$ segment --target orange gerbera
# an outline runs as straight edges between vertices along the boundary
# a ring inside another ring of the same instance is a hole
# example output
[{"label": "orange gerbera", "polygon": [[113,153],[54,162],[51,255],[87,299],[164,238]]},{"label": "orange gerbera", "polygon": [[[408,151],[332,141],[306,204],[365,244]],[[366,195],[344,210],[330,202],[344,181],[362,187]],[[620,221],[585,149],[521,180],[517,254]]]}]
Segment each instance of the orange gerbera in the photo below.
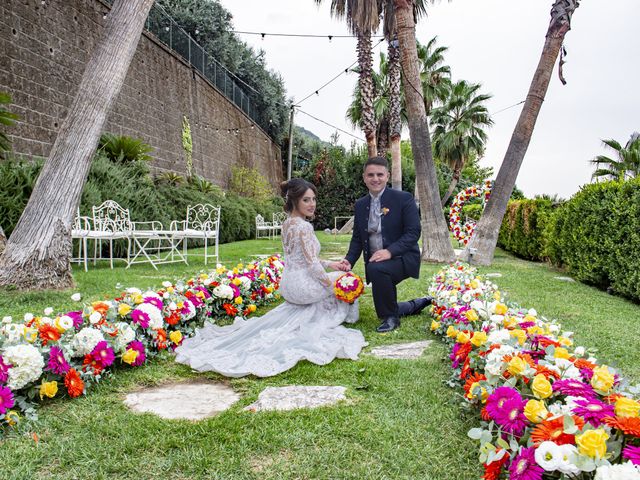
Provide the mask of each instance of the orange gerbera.
[{"label": "orange gerbera", "polygon": [[227,315],[231,316],[235,316],[238,312],[237,308],[233,305],[228,303],[224,303],[226,304],[223,304],[223,307],[227,314]]},{"label": "orange gerbera", "polygon": [[627,435],[635,436],[640,438],[640,417],[627,418],[617,417],[613,417],[609,416],[604,418],[604,422],[609,426],[623,432]]},{"label": "orange gerbera", "polygon": [[[559,445],[568,444],[575,444],[575,435],[564,433],[564,417],[559,417],[557,418],[543,421],[534,428],[531,433],[531,438],[536,446],[545,441],[551,441]],[[584,425],[584,421],[579,416],[572,416],[577,427],[581,429]]]},{"label": "orange gerbera", "polygon": [[470,390],[474,383],[475,383],[486,380],[486,376],[480,373],[473,373],[466,381],[464,387],[465,392],[468,396]]},{"label": "orange gerbera", "polygon": [[68,392],[71,397],[73,398],[77,397],[83,393],[84,389],[84,383],[75,369],[72,368],[66,373],[64,382]]},{"label": "orange gerbera", "polygon": [[479,355],[482,357],[486,356],[487,354],[496,349],[501,347],[501,345],[499,344],[493,344],[489,346],[489,347],[486,351],[482,352],[483,351],[479,352]]},{"label": "orange gerbera", "polygon": [[504,453],[506,454],[499,460],[492,462],[489,464],[483,464],[484,470],[483,480],[498,480],[503,467],[510,457],[508,453]]},{"label": "orange gerbera", "polygon": [[604,396],[604,400],[607,404],[614,405],[618,399],[624,397],[624,395],[617,393],[609,395],[605,397]]},{"label": "orange gerbera", "polygon": [[166,340],[167,342],[167,334],[165,330],[163,329],[159,329],[158,328],[156,337],[157,347],[159,350],[166,349],[167,345]]},{"label": "orange gerbera", "polygon": [[483,407],[481,411],[481,419],[487,422],[493,421],[492,420],[491,415],[488,413],[486,407]]},{"label": "orange gerbera", "polygon": [[547,337],[538,337],[538,342],[541,347],[544,348],[549,347],[547,346],[552,345],[556,347],[561,347],[560,343],[551,339]]},{"label": "orange gerbera", "polygon": [[99,302],[93,302],[92,305],[93,309],[98,312],[102,314],[103,316],[106,315],[107,311],[109,310],[109,306],[107,303],[98,301]]},{"label": "orange gerbera", "polygon": [[574,363],[574,366],[579,369],[586,369],[593,370],[597,365],[584,359],[576,359]]},{"label": "orange gerbera", "polygon": [[90,368],[94,376],[100,375],[104,369],[101,363],[95,360],[91,354],[84,355],[82,371],[86,373]]},{"label": "orange gerbera", "polygon": [[176,325],[180,320],[180,316],[179,312],[175,311],[165,318],[165,320],[168,325]]},{"label": "orange gerbera", "polygon": [[58,341],[60,338],[60,332],[54,327],[50,325],[44,324],[38,328],[38,330],[42,345],[46,345],[50,341]]},{"label": "orange gerbera", "polygon": [[544,375],[548,380],[549,377],[553,377],[554,379],[558,379],[561,377],[558,373],[551,369],[539,364],[538,364],[533,367],[536,371],[536,374],[540,374]]}]

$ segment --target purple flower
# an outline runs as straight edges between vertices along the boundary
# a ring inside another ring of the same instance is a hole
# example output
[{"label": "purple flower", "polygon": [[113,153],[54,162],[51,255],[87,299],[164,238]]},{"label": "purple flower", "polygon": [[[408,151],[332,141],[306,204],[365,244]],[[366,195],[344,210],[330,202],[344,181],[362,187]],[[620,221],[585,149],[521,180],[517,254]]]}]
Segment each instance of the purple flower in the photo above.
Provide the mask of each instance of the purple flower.
[{"label": "purple flower", "polygon": [[556,380],[552,385],[554,392],[558,392],[564,395],[591,398],[596,397],[596,394],[591,386],[577,380],[571,379],[567,379],[563,380]]},{"label": "purple flower", "polygon": [[0,384],[5,383],[7,383],[6,382],[8,378],[8,371],[10,367],[11,369],[11,365],[5,364],[3,359],[1,355],[0,356]]},{"label": "purple flower", "polygon": [[584,381],[590,383],[591,380],[593,376],[593,370],[592,370],[588,368],[584,368],[579,370],[581,376]]},{"label": "purple flower", "polygon": [[535,462],[535,447],[531,447],[529,448],[523,448],[519,454],[514,458],[509,468],[510,476],[510,480],[541,480],[545,470]]},{"label": "purple flower", "polygon": [[113,349],[109,347],[107,341],[100,341],[94,348],[91,354],[92,358],[102,366],[103,368],[112,365],[115,359],[115,355]]},{"label": "purple flower", "polygon": [[151,304],[155,306],[162,311],[163,307],[163,301],[159,298],[151,296],[147,296],[149,297],[144,297],[143,302]]},{"label": "purple flower", "polygon": [[197,286],[193,289],[202,292],[204,296],[206,299],[211,298],[211,296],[205,286]]},{"label": "purple flower", "polygon": [[7,387],[0,387],[0,414],[5,414],[7,410],[14,406],[14,400],[12,391]]},{"label": "purple flower", "polygon": [[132,322],[138,324],[143,328],[148,328],[150,319],[147,313],[138,309],[134,309],[131,313]]},{"label": "purple flower", "polygon": [[78,329],[79,328],[81,327],[84,322],[83,316],[82,315],[82,311],[71,311],[73,312],[68,312],[66,315],[72,319],[74,328]]},{"label": "purple flower", "polygon": [[491,393],[487,399],[486,409],[492,419],[506,431],[518,435],[522,433],[528,421],[524,415],[524,408],[526,401],[522,398],[517,390],[511,387],[502,386],[497,388]]},{"label": "purple flower", "polygon": [[145,348],[141,341],[133,341],[128,344],[128,348],[138,351],[138,355],[136,359],[132,364],[134,367],[142,365],[146,361]]},{"label": "purple flower", "polygon": [[527,329],[536,325],[536,323],[532,321],[526,321],[528,322],[523,322],[519,323],[519,328],[527,330],[525,329]]},{"label": "purple flower", "polygon": [[50,350],[49,354],[49,358],[47,366],[47,369],[52,372],[59,375],[65,375],[69,371],[70,367],[64,356],[63,351],[59,347],[53,346]]},{"label": "purple flower", "polygon": [[603,419],[608,416],[615,416],[615,411],[614,406],[606,404],[594,398],[588,399],[580,399],[575,401],[576,405],[573,409],[573,413],[583,418],[587,422],[596,427],[600,426],[603,422]]},{"label": "purple flower", "polygon": [[629,460],[636,465],[640,465],[640,447],[638,446],[629,445],[624,448],[623,453],[623,457]]}]

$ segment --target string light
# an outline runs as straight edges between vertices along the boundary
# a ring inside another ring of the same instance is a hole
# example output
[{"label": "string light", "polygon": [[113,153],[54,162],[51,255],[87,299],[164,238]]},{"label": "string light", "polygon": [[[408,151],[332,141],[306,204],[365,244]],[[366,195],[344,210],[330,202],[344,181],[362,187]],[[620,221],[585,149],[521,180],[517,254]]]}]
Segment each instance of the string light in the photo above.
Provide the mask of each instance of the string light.
[{"label": "string light", "polygon": [[[266,36],[283,37],[310,38],[326,38],[330,41],[334,38],[357,38],[357,35],[342,35],[324,34],[326,35],[318,34],[306,34],[284,33],[273,33],[259,32],[241,31],[233,30],[232,33],[248,35],[260,35],[263,40],[264,40]],[[384,35],[371,35],[371,38],[384,38]]]}]

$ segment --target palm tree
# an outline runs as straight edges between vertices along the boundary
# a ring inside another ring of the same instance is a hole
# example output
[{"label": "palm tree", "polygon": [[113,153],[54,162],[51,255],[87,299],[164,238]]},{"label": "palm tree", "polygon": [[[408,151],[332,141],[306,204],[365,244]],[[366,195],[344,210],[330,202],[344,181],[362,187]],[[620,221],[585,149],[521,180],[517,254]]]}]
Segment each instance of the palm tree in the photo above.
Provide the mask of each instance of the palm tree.
[{"label": "palm tree", "polygon": [[[598,167],[592,175],[592,179],[597,178],[606,177],[617,180],[623,180],[627,178],[632,178],[640,175],[640,135],[636,131],[623,148],[620,143],[613,139],[603,140],[603,144],[616,152],[618,159],[611,158],[604,155],[600,155],[589,161]],[[601,167],[601,165],[606,165],[606,167]]]},{"label": "palm tree", "polygon": [[556,59],[561,50],[565,35],[571,29],[571,18],[578,5],[580,0],[555,0],[551,10],[551,20],[547,30],[545,42],[537,68],[535,72],[520,116],[513,133],[495,182],[490,199],[478,223],[473,237],[461,254],[461,259],[482,265],[489,265],[492,261],[502,220],[520,168],[532,136],[536,121],[546,94]]},{"label": "palm tree", "polygon": [[448,262],[454,260],[454,253],[449,238],[449,233],[441,206],[435,165],[433,158],[423,90],[421,83],[415,33],[415,21],[413,13],[414,0],[394,0],[395,14],[403,75],[403,83],[412,150],[414,157],[416,176],[416,189],[421,208],[422,240],[422,260],[437,262]]},{"label": "palm tree", "polygon": [[471,84],[465,81],[461,80],[451,86],[449,96],[443,105],[432,110],[431,115],[431,122],[434,127],[433,138],[433,146],[436,157],[447,164],[453,170],[453,176],[448,188],[442,199],[442,205],[444,206],[453,192],[460,178],[461,172],[469,158],[474,155],[482,156],[487,138],[485,128],[493,124],[485,104],[491,96],[486,94],[478,94],[481,84]]},{"label": "palm tree", "polygon": [[448,96],[450,91],[450,78],[451,74],[450,67],[444,64],[444,54],[449,48],[444,46],[436,47],[437,37],[434,37],[425,45],[418,43],[417,47],[418,57],[420,61],[420,75],[425,101],[425,107],[428,114],[430,113],[434,104],[440,102],[444,102]]},{"label": "palm tree", "polygon": [[[359,73],[359,85],[361,93],[362,111],[362,126],[367,143],[369,157],[377,156],[376,139],[376,123],[373,103],[375,94],[372,79],[372,52],[371,35],[378,30],[380,22],[380,9],[379,0],[331,0],[331,14],[337,18],[345,18],[349,29],[357,38],[357,46]],[[321,4],[323,0],[315,0],[316,4]]]},{"label": "palm tree", "polygon": [[108,16],[103,34],[90,56],[79,85],[78,92],[61,127],[50,154],[43,167],[26,207],[13,232],[0,259],[0,286],[13,286],[23,289],[66,288],[73,286],[70,264],[71,248],[71,227],[96,146],[107,115],[121,88],[141,35],[144,24],[154,0],[116,0]]}]

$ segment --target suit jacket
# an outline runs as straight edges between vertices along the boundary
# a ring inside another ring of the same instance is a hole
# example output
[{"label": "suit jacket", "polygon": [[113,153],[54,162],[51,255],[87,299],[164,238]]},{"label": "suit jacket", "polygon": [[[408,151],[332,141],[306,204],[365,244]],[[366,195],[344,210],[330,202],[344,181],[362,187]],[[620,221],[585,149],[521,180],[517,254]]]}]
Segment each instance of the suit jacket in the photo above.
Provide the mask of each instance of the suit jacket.
[{"label": "suit jacket", "polygon": [[[382,213],[381,220],[381,229],[383,248],[387,249],[393,257],[401,257],[406,276],[419,278],[420,262],[420,251],[417,243],[421,233],[420,219],[415,202],[411,194],[387,187],[383,192],[380,203]],[[346,258],[353,267],[362,253],[366,265],[370,259],[368,224],[371,195],[367,195],[357,200],[355,205],[354,224],[352,237]]]}]

